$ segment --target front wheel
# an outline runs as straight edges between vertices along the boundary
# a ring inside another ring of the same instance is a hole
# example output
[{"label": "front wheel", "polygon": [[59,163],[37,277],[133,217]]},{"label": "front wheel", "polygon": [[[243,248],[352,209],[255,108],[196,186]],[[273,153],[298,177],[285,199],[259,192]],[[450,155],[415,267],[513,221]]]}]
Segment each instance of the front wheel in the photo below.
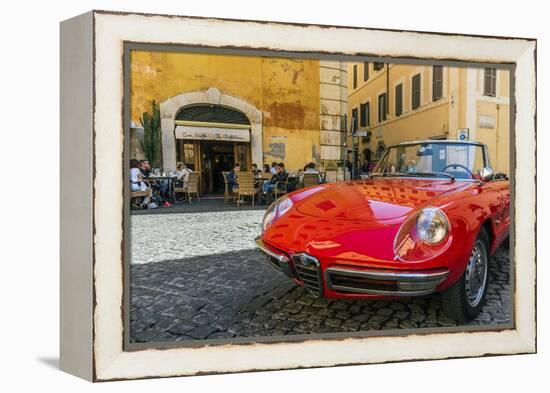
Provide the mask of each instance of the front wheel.
[{"label": "front wheel", "polygon": [[452,286],[442,293],[442,303],[443,309],[448,316],[460,322],[466,322],[476,317],[480,312],[484,302],[487,291],[488,284],[489,256],[488,248],[489,246],[489,239],[487,233],[484,228],[481,228],[474,244],[464,273],[460,279]]}]

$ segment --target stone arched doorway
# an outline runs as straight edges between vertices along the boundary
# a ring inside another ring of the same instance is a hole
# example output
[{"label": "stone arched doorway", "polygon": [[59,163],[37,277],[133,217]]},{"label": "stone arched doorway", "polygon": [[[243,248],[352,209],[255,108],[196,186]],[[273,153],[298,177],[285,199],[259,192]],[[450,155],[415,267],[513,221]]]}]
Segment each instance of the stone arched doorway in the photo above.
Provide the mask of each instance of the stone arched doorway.
[{"label": "stone arched doorway", "polygon": [[160,104],[163,156],[163,165],[165,169],[174,170],[176,166],[177,157],[176,152],[176,119],[182,108],[195,106],[196,107],[206,104],[222,107],[233,108],[237,111],[245,115],[249,122],[250,128],[250,145],[252,162],[262,165],[263,159],[262,122],[262,115],[261,111],[249,103],[239,98],[222,93],[218,88],[209,88],[208,90],[202,91],[183,93],[170,98]]}]

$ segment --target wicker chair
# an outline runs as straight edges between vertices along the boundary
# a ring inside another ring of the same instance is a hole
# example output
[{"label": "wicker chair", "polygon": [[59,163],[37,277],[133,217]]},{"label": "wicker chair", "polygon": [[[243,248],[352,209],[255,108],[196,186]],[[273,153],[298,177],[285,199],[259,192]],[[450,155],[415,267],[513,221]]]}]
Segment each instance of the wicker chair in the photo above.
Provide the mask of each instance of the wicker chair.
[{"label": "wicker chair", "polygon": [[284,181],[277,181],[275,184],[275,186],[272,191],[272,192],[274,199],[276,199],[281,195],[285,194],[289,191],[287,191],[288,182]]},{"label": "wicker chair", "polygon": [[242,204],[244,201],[243,197],[249,196],[252,197],[252,207],[254,204],[255,198],[258,190],[255,187],[255,183],[254,174],[250,172],[239,172],[238,177],[239,188],[236,190],[237,200],[237,204]]},{"label": "wicker chair", "polygon": [[200,202],[200,198],[198,190],[199,184],[199,173],[195,172],[191,172],[189,176],[187,187],[187,195],[190,203],[192,199],[190,194],[194,194],[196,195],[199,202]]},{"label": "wicker chair", "polygon": [[317,173],[303,173],[302,187],[307,187],[317,185],[320,183],[319,174]]},{"label": "wicker chair", "polygon": [[229,172],[225,171],[222,174],[224,182],[224,203],[226,203],[227,204],[229,200],[231,200],[235,199],[235,193],[229,188],[229,184],[228,177]]},{"label": "wicker chair", "polygon": [[260,172],[257,177],[261,180],[265,180],[269,181],[273,175],[272,173]]},{"label": "wicker chair", "polygon": [[130,194],[130,199],[131,203],[135,198],[140,198],[149,197],[149,199],[152,195],[152,190],[150,185],[148,181],[144,180],[143,180],[147,185],[148,186],[147,190],[143,191],[131,191]]},{"label": "wicker chair", "polygon": [[192,200],[191,194],[196,194],[198,200],[200,203],[200,198],[198,190],[199,177],[199,173],[195,172],[190,172],[186,186],[178,186],[176,183],[174,186],[174,191],[173,189],[174,194],[181,193],[185,193],[190,204]]}]

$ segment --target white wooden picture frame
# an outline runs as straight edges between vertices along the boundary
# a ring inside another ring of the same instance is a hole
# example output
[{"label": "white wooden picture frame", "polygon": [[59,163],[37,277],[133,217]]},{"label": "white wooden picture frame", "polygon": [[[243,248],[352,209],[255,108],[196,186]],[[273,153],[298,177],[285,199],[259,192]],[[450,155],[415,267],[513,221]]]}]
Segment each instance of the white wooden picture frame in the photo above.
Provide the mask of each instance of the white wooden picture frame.
[{"label": "white wooden picture frame", "polygon": [[[97,381],[282,369],[510,354],[531,353],[536,352],[536,157],[536,41],[532,39],[476,36],[361,28],[228,20],[206,18],[93,11],[61,23],[61,344],[61,369],[91,381]],[[124,288],[126,281],[124,270],[124,193],[123,189],[124,115],[124,46],[131,43],[261,51],[312,55],[463,62],[504,65],[512,69],[515,112],[512,136],[514,179],[512,183],[513,210],[512,244],[514,299],[513,326],[502,330],[439,332],[393,336],[378,335],[367,337],[313,338],[305,341],[238,343],[184,347],[127,349],[124,337]]]}]

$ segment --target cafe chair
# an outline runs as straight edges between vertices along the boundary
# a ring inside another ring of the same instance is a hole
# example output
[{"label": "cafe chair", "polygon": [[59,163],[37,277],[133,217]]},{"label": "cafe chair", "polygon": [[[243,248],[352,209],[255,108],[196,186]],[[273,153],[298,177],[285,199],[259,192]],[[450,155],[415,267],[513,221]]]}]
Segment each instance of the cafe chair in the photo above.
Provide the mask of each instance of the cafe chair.
[{"label": "cafe chair", "polygon": [[189,202],[191,202],[192,201],[191,194],[195,194],[197,198],[197,199],[200,203],[199,189],[198,191],[199,185],[199,173],[195,172],[191,172],[189,175],[187,187],[186,192]]},{"label": "cafe chair", "polygon": [[252,206],[254,206],[255,198],[258,190],[255,187],[255,183],[254,174],[250,172],[239,172],[238,177],[238,188],[236,191],[237,201],[237,205],[244,204],[244,197],[251,197],[252,202]]},{"label": "cafe chair", "polygon": [[259,174],[258,172],[257,178],[260,180],[265,180],[269,181],[273,175],[274,174],[264,172],[260,172]]},{"label": "cafe chair", "polygon": [[303,173],[302,187],[304,188],[307,187],[317,185],[320,183],[320,178],[319,174],[315,173]]},{"label": "cafe chair", "polygon": [[222,174],[224,182],[224,203],[227,204],[229,200],[234,200],[235,198],[235,193],[229,188],[229,184],[228,177],[229,172],[223,170]]},{"label": "cafe chair", "polygon": [[151,198],[152,196],[152,189],[148,181],[147,180],[143,180],[147,185],[147,189],[143,191],[131,191],[130,194],[130,199],[131,203],[134,203],[134,200],[138,198],[143,198],[147,197]]},{"label": "cafe chair", "polygon": [[287,193],[288,191],[288,182],[286,181],[277,181],[274,188],[273,188],[272,192],[274,199],[276,199],[280,196]]},{"label": "cafe chair", "polygon": [[186,194],[187,199],[190,204],[192,200],[191,194],[195,194],[200,203],[200,198],[198,190],[199,177],[199,173],[195,172],[190,172],[187,183],[185,187],[182,181],[177,181],[175,182],[173,191],[175,196],[174,198],[177,202],[178,200],[176,197],[177,193],[182,193]]}]

